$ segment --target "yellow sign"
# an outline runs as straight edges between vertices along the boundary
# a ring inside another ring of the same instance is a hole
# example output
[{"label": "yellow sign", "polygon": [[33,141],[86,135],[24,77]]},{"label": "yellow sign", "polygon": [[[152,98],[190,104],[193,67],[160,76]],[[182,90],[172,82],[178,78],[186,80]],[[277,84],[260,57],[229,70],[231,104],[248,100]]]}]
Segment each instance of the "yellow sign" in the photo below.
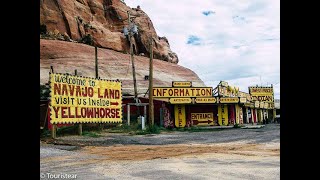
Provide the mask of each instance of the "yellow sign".
[{"label": "yellow sign", "polygon": [[174,88],[168,87],[155,87],[157,88],[153,88],[153,97],[160,97],[164,98],[169,97],[212,97],[212,88],[210,87],[196,87],[182,88],[172,87]]},{"label": "yellow sign", "polygon": [[190,98],[170,98],[169,102],[172,104],[190,104],[192,101],[192,99]]},{"label": "yellow sign", "polygon": [[273,87],[249,87],[249,93],[251,94],[252,98],[252,100],[257,101],[270,102],[274,102],[274,100]]},{"label": "yellow sign", "polygon": [[242,107],[241,107],[237,104],[235,105],[236,111],[236,123],[239,124],[243,124],[243,112]]},{"label": "yellow sign", "polygon": [[240,124],[240,117],[239,119],[240,109],[241,107],[237,104],[235,105],[236,115],[236,124]]},{"label": "yellow sign", "polygon": [[260,102],[259,108],[264,108],[264,102]]},{"label": "yellow sign", "polygon": [[257,108],[259,108],[260,104],[260,102],[259,101],[255,101],[254,103],[254,107]]},{"label": "yellow sign", "polygon": [[221,126],[227,126],[228,124],[228,109],[227,105],[218,105],[218,124]]},{"label": "yellow sign", "polygon": [[174,106],[175,118],[175,126],[178,127],[185,127],[186,123],[185,105],[176,105]]},{"label": "yellow sign", "polygon": [[239,102],[239,98],[237,97],[221,97],[220,99],[219,97],[219,102],[222,103],[238,103]]},{"label": "yellow sign", "polygon": [[246,97],[241,97],[240,99],[240,103],[246,103],[247,99]]},{"label": "yellow sign", "polygon": [[264,103],[264,109],[268,109],[269,105],[269,103]]},{"label": "yellow sign", "polygon": [[51,121],[52,124],[65,123],[105,123],[107,122],[118,123],[122,122],[122,98],[121,81],[114,81],[104,80],[61,74],[56,74],[50,73],[50,87],[51,105],[50,103]]},{"label": "yellow sign", "polygon": [[191,87],[192,86],[192,82],[190,81],[173,81],[172,84],[173,87]]},{"label": "yellow sign", "polygon": [[216,98],[214,97],[210,97],[212,98],[196,98],[195,101],[197,103],[216,103]]},{"label": "yellow sign", "polygon": [[239,113],[239,124],[243,124],[243,110],[240,106]]},{"label": "yellow sign", "polygon": [[191,120],[193,123],[193,125],[214,125],[213,114],[214,113],[191,113]]}]

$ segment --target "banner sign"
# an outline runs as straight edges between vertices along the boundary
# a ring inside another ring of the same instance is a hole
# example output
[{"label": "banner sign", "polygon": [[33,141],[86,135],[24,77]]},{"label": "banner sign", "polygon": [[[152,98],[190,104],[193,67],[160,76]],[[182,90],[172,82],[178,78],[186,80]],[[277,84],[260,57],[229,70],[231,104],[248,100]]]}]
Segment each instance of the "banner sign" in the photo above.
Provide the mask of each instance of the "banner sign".
[{"label": "banner sign", "polygon": [[76,76],[65,74],[58,74],[50,73],[50,91],[51,101],[50,105],[51,119],[51,124],[68,123],[122,123],[122,86],[120,81],[113,81],[98,79]]},{"label": "banner sign", "polygon": [[171,104],[191,104],[192,103],[192,99],[190,98],[170,98],[169,101]]},{"label": "banner sign", "polygon": [[157,87],[153,88],[153,97],[163,98],[172,97],[212,97],[212,87],[191,87],[187,88],[169,87]]},{"label": "banner sign", "polygon": [[219,102],[222,103],[238,103],[239,102],[239,98],[237,97],[229,98],[225,97],[221,97],[220,99],[219,97]]},{"label": "banner sign", "polygon": [[196,98],[195,101],[197,103],[216,103],[216,98],[214,97],[210,97],[212,98]]},{"label": "banner sign", "polygon": [[273,87],[249,87],[249,93],[251,94],[252,100],[257,101],[270,102],[274,102],[274,100]]},{"label": "banner sign", "polygon": [[214,113],[191,113],[191,121],[193,121],[193,125],[214,125],[213,114]]},{"label": "banner sign", "polygon": [[172,87],[192,87],[192,82],[190,81],[173,81],[172,83]]}]

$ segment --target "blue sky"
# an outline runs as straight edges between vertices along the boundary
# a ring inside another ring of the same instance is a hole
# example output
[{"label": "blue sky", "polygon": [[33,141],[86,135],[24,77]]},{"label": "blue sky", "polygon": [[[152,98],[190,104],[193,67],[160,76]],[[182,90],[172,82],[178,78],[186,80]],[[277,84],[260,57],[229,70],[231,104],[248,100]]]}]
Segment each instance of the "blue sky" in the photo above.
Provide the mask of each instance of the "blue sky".
[{"label": "blue sky", "polygon": [[126,4],[131,7],[136,7],[140,5],[141,9],[147,13],[151,19],[158,35],[167,37],[169,41],[171,49],[178,54],[179,60],[179,64],[193,70],[204,81],[206,85],[214,87],[218,84],[220,80],[225,80],[231,85],[240,87],[241,91],[248,92],[248,86],[263,85],[263,86],[274,84],[275,98],[280,98],[280,0],[200,0],[163,0],[159,1],[149,0],[125,0]]}]

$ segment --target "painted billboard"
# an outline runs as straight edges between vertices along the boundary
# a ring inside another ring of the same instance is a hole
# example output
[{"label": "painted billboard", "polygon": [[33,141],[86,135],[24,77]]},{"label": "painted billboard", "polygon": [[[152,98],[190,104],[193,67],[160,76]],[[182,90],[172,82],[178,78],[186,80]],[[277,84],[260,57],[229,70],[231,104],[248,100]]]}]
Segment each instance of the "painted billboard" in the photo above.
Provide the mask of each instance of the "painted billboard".
[{"label": "painted billboard", "polygon": [[249,92],[251,95],[253,101],[272,102],[274,102],[274,98],[273,87],[249,87]]},{"label": "painted billboard", "polygon": [[191,113],[191,120],[194,126],[195,125],[214,125],[214,122],[213,113]]},{"label": "painted billboard", "polygon": [[153,97],[164,98],[171,97],[169,98],[176,97],[212,97],[212,87],[191,87],[187,88],[171,87],[157,87],[153,88]]},{"label": "painted billboard", "polygon": [[58,74],[50,73],[50,91],[51,101],[50,105],[51,119],[51,124],[70,123],[122,123],[122,86],[120,81],[113,81],[83,77],[64,74]]}]

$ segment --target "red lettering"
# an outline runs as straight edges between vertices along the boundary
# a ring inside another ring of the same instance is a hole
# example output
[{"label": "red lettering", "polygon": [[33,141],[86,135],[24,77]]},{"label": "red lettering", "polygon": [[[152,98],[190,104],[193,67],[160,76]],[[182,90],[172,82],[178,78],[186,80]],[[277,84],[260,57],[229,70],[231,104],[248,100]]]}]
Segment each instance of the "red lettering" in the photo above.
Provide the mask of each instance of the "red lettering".
[{"label": "red lettering", "polygon": [[204,96],[206,95],[206,93],[205,89],[201,89],[201,95]]},{"label": "red lettering", "polygon": [[80,86],[76,86],[76,96],[81,97],[81,93]]},{"label": "red lettering", "polygon": [[200,90],[201,89],[197,89],[196,88],[197,92],[196,96],[200,96],[199,92]]},{"label": "red lettering", "polygon": [[55,113],[55,117],[58,118],[58,112],[60,107],[53,107]]},{"label": "red lettering", "polygon": [[208,96],[212,96],[212,89],[206,89],[206,95]]},{"label": "red lettering", "polygon": [[111,117],[114,118],[115,116],[115,109],[111,109],[111,113],[112,113]]},{"label": "red lettering", "polygon": [[69,87],[70,95],[73,96],[74,92],[74,85],[69,85]]},{"label": "red lettering", "polygon": [[102,98],[104,97],[100,95],[100,88],[98,88],[98,98]]},{"label": "red lettering", "polygon": [[111,118],[110,113],[110,109],[108,108],[106,108],[106,118]]},{"label": "red lettering", "polygon": [[62,116],[60,117],[64,118],[68,118],[68,115],[66,115],[65,109],[66,111],[67,107],[61,107],[61,112]]},{"label": "red lettering", "polygon": [[65,84],[63,84],[62,87],[62,95],[68,95],[67,85]]},{"label": "red lettering", "polygon": [[190,96],[189,93],[188,89],[186,89],[186,96]]},{"label": "red lettering", "polygon": [[89,97],[93,97],[94,91],[93,92],[93,87],[89,87],[87,90],[88,92],[87,93]]},{"label": "red lettering", "polygon": [[78,107],[75,107],[75,117],[77,118],[81,118],[81,117],[80,113],[78,116]]},{"label": "red lettering", "polygon": [[101,108],[100,109],[99,113],[100,111],[100,117],[103,118],[105,117],[105,109]]},{"label": "red lettering", "polygon": [[109,88],[109,90],[110,94],[109,92],[110,96],[109,98],[112,99],[110,98],[114,99],[114,90],[110,90]]},{"label": "red lettering", "polygon": [[94,116],[95,118],[99,118],[99,108],[94,108]]},{"label": "red lettering", "polygon": [[156,89],[157,91],[156,90],[157,94],[156,96],[162,96],[161,89]]},{"label": "red lettering", "polygon": [[196,89],[191,89],[192,93],[192,96],[194,96],[194,90]]},{"label": "red lettering", "polygon": [[120,97],[120,91],[119,90],[115,90],[115,99],[119,99]]},{"label": "red lettering", "polygon": [[89,94],[88,93],[87,87],[83,87],[85,88],[82,88],[82,96],[85,97]]},{"label": "red lettering", "polygon": [[86,109],[87,111],[87,118],[91,118],[89,117],[93,118],[93,108],[88,108]]},{"label": "red lettering", "polygon": [[61,84],[58,84],[54,83],[54,95],[59,94],[57,95],[61,95]]},{"label": "red lettering", "polygon": [[71,111],[69,106],[68,108],[68,112],[69,118],[74,118],[75,116],[71,114]]},{"label": "red lettering", "polygon": [[116,118],[120,118],[120,109],[116,109]]},{"label": "red lettering", "polygon": [[87,113],[86,108],[82,107],[81,110],[81,116],[82,118],[86,118]]},{"label": "red lettering", "polygon": [[164,96],[165,92],[166,94],[167,89],[163,89],[163,94],[160,96]]},{"label": "red lettering", "polygon": [[184,89],[180,89],[180,96],[184,96]]},{"label": "red lettering", "polygon": [[174,89],[174,96],[180,96],[178,95],[179,89]]}]

